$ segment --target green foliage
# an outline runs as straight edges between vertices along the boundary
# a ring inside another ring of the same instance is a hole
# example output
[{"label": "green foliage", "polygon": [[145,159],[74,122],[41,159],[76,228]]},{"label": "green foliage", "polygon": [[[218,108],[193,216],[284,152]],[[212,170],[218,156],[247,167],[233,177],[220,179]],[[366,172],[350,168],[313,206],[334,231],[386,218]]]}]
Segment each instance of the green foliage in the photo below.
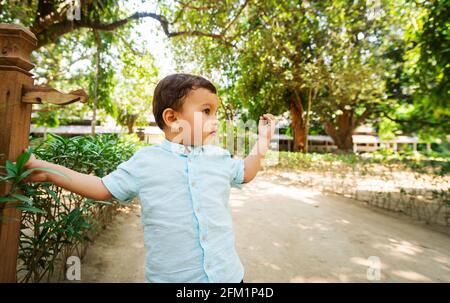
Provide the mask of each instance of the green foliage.
[{"label": "green foliage", "polygon": [[[449,104],[450,106],[449,88],[450,78],[449,57],[450,41],[448,17],[450,6],[450,2],[445,0],[438,0],[434,1],[404,1],[396,8],[395,15],[401,19],[403,25],[401,35],[389,42],[389,49],[385,54],[388,63],[386,67],[387,81],[387,95],[397,102],[396,106],[389,106],[385,110],[388,117],[397,123],[398,127],[405,133],[414,134],[429,142],[444,138],[450,131],[450,126],[447,122],[450,118]],[[405,107],[411,109],[407,112],[402,111]]]},{"label": "green foliage", "polygon": [[136,125],[148,126],[150,116],[152,112],[152,94],[157,81],[158,74],[158,70],[155,65],[155,60],[147,49],[151,48],[145,42],[132,49],[123,43],[118,46],[120,53],[120,58],[121,64],[116,64],[117,71],[115,79],[117,84],[116,88],[116,92],[113,97],[114,104],[117,104],[118,112],[116,119],[119,125],[126,126],[137,124]]},{"label": "green foliage", "polygon": [[398,130],[398,124],[386,118],[382,118],[378,124],[378,135],[381,140],[391,140],[395,138],[396,134],[395,132]]},{"label": "green foliage", "polygon": [[0,203],[19,201],[22,203],[9,205],[11,207],[19,209],[23,211],[46,214],[46,212],[33,206],[33,201],[26,195],[21,194],[22,191],[26,191],[27,187],[20,183],[34,171],[47,171],[65,177],[65,175],[57,171],[47,168],[39,168],[25,169],[24,165],[27,163],[32,153],[32,149],[29,149],[18,156],[15,163],[9,160],[6,160],[5,166],[1,166],[6,170],[6,176],[0,176],[1,181],[11,184],[11,188],[9,192],[6,196],[0,198]]},{"label": "green foliage", "polygon": [[[351,110],[355,116],[361,116],[365,109],[370,108],[370,113],[377,109],[377,104],[384,102],[383,61],[380,55],[384,46],[380,41],[389,38],[392,21],[386,11],[391,8],[388,4],[375,8],[386,14],[376,20],[369,18],[370,12],[375,9],[364,1],[356,1],[352,3],[344,1],[324,1],[308,2],[288,1],[264,1],[256,3],[249,2],[238,18],[233,19],[237,14],[235,10],[242,2],[234,1],[223,8],[222,4],[212,5],[211,11],[217,10],[221,16],[227,13],[234,22],[232,26],[223,28],[222,19],[213,18],[201,23],[203,31],[226,30],[225,40],[196,38],[174,41],[174,47],[180,63],[188,67],[193,59],[215,78],[223,88],[224,110],[231,108],[234,115],[244,120],[258,118],[262,113],[269,112],[280,114],[289,110],[292,97],[303,107],[303,111],[308,110],[308,100],[312,101],[313,133],[323,132],[322,123],[333,120],[344,110]],[[183,15],[190,20],[197,20],[202,17],[197,10],[189,10]],[[231,47],[228,42],[227,37],[231,37]]]},{"label": "green foliage", "polygon": [[117,117],[118,113],[117,104],[115,101],[114,97],[117,93],[115,90],[117,86],[117,77],[115,77],[118,70],[116,66],[117,65],[116,60],[120,60],[120,56],[114,55],[114,52],[117,50],[115,46],[119,44],[119,40],[116,35],[106,32],[98,32],[93,34],[96,36],[95,42],[96,44],[95,67],[89,76],[89,95],[97,99],[97,108],[104,109],[105,113],[113,117]]},{"label": "green foliage", "polygon": [[[448,13],[449,1],[323,1],[309,2],[265,0],[256,2],[229,1],[217,3],[206,1],[195,1],[196,9],[183,7],[182,3],[169,5],[164,1],[160,1],[162,5],[166,4],[170,13],[178,16],[199,31],[221,34],[221,39],[212,39],[200,37],[173,40],[173,47],[181,68],[209,75],[222,87],[223,116],[228,118],[255,119],[262,113],[267,111],[279,114],[289,109],[289,99],[296,91],[304,109],[310,92],[317,95],[312,105],[313,133],[323,133],[323,123],[329,120],[337,130],[337,120],[344,110],[352,112],[355,124],[364,122],[383,123],[379,127],[385,131],[388,124],[381,116],[390,117],[389,128],[430,140],[444,136],[449,132],[448,113],[449,106],[448,69]],[[413,109],[406,113],[401,111],[409,104]],[[192,68],[193,61],[198,64]],[[216,18],[206,18],[212,15]]]},{"label": "green foliage", "polygon": [[425,1],[424,5],[427,14],[423,17],[423,26],[422,31],[416,33],[418,42],[416,47],[420,49],[420,56],[418,69],[416,74],[421,87],[420,94],[431,107],[435,109],[436,115],[440,115],[444,114],[449,115],[450,95],[449,82],[450,84],[450,23],[449,19],[450,13],[450,1]]},{"label": "green foliage", "polygon": [[[32,61],[36,66],[32,71],[38,84],[48,85],[65,92],[82,88],[86,90],[90,98],[87,104],[74,103],[64,107],[60,107],[44,104],[35,107],[39,109],[32,121],[38,126],[56,127],[69,121],[85,119],[86,114],[93,109],[96,82],[96,52],[99,45],[101,62],[98,77],[97,119],[104,123],[109,116],[117,119],[121,111],[139,115],[137,124],[148,125],[148,116],[151,111],[150,100],[157,72],[153,59],[149,51],[150,47],[141,41],[138,33],[133,30],[133,22],[125,23],[111,31],[98,31],[97,40],[94,31],[87,26],[79,26],[76,21],[67,29],[66,14],[69,7],[67,1],[60,0],[48,2],[21,0],[16,0],[13,5],[8,5],[8,1],[0,1],[0,22],[20,24],[31,29],[36,35],[40,43],[39,48],[32,53]],[[100,1],[81,1],[81,18],[87,23],[111,23],[132,14],[134,7],[125,1],[111,0]],[[63,35],[51,36],[57,32],[67,33]],[[41,22],[45,16],[47,21]]]},{"label": "green foliage", "polygon": [[339,167],[349,167],[353,169],[357,167],[362,171],[366,170],[375,164],[393,168],[398,171],[405,170],[411,170],[417,173],[421,173],[432,174],[438,176],[444,176],[450,173],[450,157],[442,157],[442,154],[430,155],[415,153],[411,151],[395,152],[390,149],[384,149],[364,155],[352,154],[311,153],[305,154],[301,153],[283,152],[270,152],[268,155],[268,161],[273,163],[275,159],[278,160],[277,168],[291,169],[300,171],[305,170],[320,171],[324,170],[328,167],[333,168],[330,172],[339,173]]}]

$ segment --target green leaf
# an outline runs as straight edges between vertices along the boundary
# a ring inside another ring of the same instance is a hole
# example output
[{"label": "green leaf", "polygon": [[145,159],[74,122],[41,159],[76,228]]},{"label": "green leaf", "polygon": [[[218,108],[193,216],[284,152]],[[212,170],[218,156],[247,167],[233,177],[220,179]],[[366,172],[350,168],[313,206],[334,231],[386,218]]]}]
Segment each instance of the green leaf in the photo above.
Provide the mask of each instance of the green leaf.
[{"label": "green leaf", "polygon": [[27,152],[24,152],[18,156],[16,160],[16,167],[18,172],[22,170],[23,166],[27,163],[31,156],[31,153]]},{"label": "green leaf", "polygon": [[49,136],[50,137],[54,138],[64,145],[67,145],[68,140],[63,137],[53,133],[50,133]]},{"label": "green leaf", "polygon": [[8,176],[6,177],[0,176],[0,180],[7,182],[9,180],[14,178],[14,176]]},{"label": "green leaf", "polygon": [[32,204],[32,200],[29,198],[23,195],[19,194],[11,194],[10,196],[16,199],[17,200],[19,200],[26,203],[30,205]]},{"label": "green leaf", "polygon": [[47,187],[45,187],[45,192],[49,194],[53,199],[55,202],[55,204],[59,206],[59,205],[62,205],[65,209],[68,209],[66,205],[63,203],[61,204],[60,201],[59,197],[57,195],[54,191]]},{"label": "green leaf", "polygon": [[16,176],[17,174],[18,173],[17,168],[13,163],[12,161],[8,160],[6,162],[6,169],[9,177],[10,176]]},{"label": "green leaf", "polygon": [[24,179],[30,175],[33,171],[44,171],[58,175],[69,179],[69,177],[65,174],[59,171],[49,168],[32,168],[22,173],[18,179],[18,182]]},{"label": "green leaf", "polygon": [[113,203],[111,202],[106,201],[96,200],[87,199],[86,202],[86,204],[92,205],[96,204],[107,205],[113,205]]},{"label": "green leaf", "polygon": [[14,202],[18,200],[17,199],[6,196],[7,197],[0,197],[0,203]]},{"label": "green leaf", "polygon": [[16,205],[12,207],[18,209],[19,209],[23,211],[35,213],[47,214],[48,213],[44,210],[36,208],[31,206],[25,205]]}]

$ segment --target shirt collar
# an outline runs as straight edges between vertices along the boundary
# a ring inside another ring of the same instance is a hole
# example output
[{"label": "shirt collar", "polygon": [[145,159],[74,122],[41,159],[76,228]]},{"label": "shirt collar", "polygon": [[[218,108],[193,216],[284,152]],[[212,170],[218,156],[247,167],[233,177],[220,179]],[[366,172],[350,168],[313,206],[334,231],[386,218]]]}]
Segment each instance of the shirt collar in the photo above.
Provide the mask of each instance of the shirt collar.
[{"label": "shirt collar", "polygon": [[161,145],[165,150],[172,152],[176,154],[183,155],[183,156],[194,155],[198,154],[204,151],[204,147],[202,146],[189,146],[173,142],[166,139],[164,139]]}]

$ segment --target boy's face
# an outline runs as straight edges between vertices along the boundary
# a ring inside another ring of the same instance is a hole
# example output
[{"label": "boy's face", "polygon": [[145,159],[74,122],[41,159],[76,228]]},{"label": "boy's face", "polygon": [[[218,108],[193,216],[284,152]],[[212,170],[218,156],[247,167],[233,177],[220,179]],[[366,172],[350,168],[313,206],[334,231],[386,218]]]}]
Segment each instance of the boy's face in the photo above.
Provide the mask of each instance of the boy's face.
[{"label": "boy's face", "polygon": [[198,88],[190,91],[185,98],[181,111],[177,112],[177,122],[173,128],[180,127],[179,132],[173,129],[172,130],[176,135],[176,141],[182,139],[182,143],[186,145],[193,145],[198,146],[209,142],[215,134],[218,126],[217,113],[217,109],[219,104],[219,100],[217,95],[204,88]]}]

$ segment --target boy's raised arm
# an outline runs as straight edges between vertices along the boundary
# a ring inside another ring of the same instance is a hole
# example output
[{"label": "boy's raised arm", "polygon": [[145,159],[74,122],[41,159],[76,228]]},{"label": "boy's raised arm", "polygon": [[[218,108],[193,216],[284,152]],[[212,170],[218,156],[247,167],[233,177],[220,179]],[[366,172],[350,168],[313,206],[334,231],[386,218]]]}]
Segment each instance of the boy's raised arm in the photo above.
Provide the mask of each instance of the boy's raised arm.
[{"label": "boy's raised arm", "polygon": [[25,165],[25,168],[29,169],[34,168],[49,168],[58,171],[67,176],[66,177],[44,171],[34,171],[29,177],[24,180],[24,182],[43,182],[45,181],[50,182],[69,191],[94,200],[108,200],[112,198],[112,195],[103,183],[100,177],[80,173],[60,165],[36,159],[32,154],[29,160]]},{"label": "boy's raised arm", "polygon": [[247,183],[254,179],[258,172],[261,168],[261,161],[269,148],[270,141],[274,133],[275,129],[275,117],[271,114],[264,114],[260,119],[258,129],[258,139],[256,143],[249,154],[244,160],[244,183]]}]

